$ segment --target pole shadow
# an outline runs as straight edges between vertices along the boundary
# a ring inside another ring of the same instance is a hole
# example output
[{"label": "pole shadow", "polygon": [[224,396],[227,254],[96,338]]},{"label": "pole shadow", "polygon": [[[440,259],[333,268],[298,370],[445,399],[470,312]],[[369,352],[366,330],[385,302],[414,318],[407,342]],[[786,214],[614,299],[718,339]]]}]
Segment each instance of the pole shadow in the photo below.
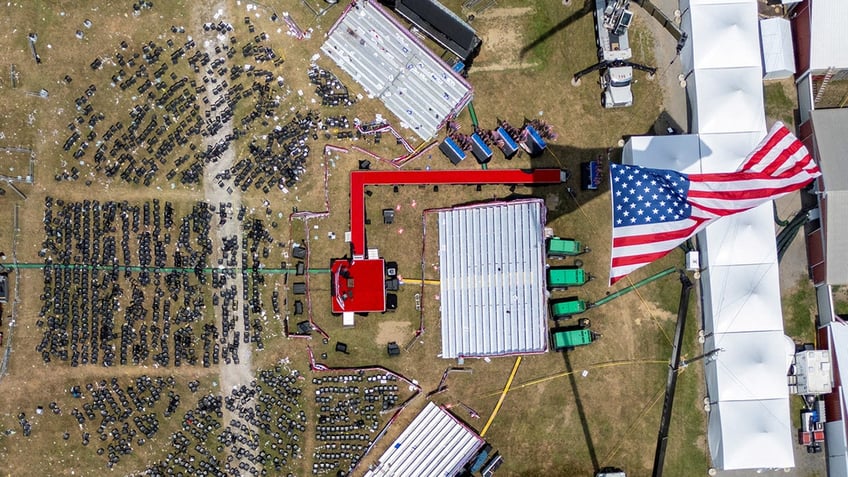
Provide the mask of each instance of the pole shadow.
[{"label": "pole shadow", "polygon": [[563,351],[564,363],[569,376],[569,380],[582,429],[595,474],[600,468],[594,444],[592,438],[586,414],[578,389],[575,376],[573,372],[573,368],[570,360],[568,351]]},{"label": "pole shadow", "polygon": [[559,32],[580,19],[587,14],[591,13],[594,2],[591,0],[584,0],[583,7],[579,10],[561,21],[543,33],[530,43],[524,46],[520,51],[520,58],[522,58],[529,52],[554,36]]}]

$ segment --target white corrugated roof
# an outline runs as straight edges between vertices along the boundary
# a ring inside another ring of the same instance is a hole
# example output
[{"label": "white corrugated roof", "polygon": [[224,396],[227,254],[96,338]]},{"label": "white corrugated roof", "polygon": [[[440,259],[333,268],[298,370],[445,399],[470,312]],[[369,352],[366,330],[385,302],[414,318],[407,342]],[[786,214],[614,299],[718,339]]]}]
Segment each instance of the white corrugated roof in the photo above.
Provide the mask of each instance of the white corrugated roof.
[{"label": "white corrugated roof", "polygon": [[320,49],[331,58],[371,95],[381,100],[391,112],[423,139],[427,140],[435,135],[445,120],[470,100],[471,86],[445,63],[434,55],[374,2],[359,2],[344,13]]},{"label": "white corrugated roof", "polygon": [[447,477],[455,475],[474,455],[483,445],[485,441],[472,430],[461,423],[447,411],[431,402],[424,409],[389,447],[374,466],[364,476],[369,477]]},{"label": "white corrugated roof", "polygon": [[845,26],[848,19],[848,2],[841,0],[818,0],[811,3],[811,10],[810,69],[814,71],[819,70],[825,70],[830,67],[843,68],[848,68],[848,37],[845,33]]},{"label": "white corrugated roof", "polygon": [[544,265],[544,234],[545,208],[541,198],[507,203],[488,204],[452,209],[438,212],[439,229],[442,345],[442,358],[450,358],[544,352],[547,348]]}]

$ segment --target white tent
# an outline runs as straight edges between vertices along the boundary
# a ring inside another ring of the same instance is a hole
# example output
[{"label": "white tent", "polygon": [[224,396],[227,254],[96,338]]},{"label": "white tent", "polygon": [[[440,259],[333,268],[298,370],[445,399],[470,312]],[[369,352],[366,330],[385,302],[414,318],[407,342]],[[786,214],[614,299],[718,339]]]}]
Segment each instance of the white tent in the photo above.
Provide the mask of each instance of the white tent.
[{"label": "white tent", "polygon": [[733,220],[729,217],[718,220],[705,229],[699,236],[699,245],[703,255],[701,262],[702,267],[756,264],[770,264],[776,266],[777,260],[776,247],[763,245],[774,241],[773,208],[771,202],[756,208],[733,216]]},{"label": "white tent", "polygon": [[[709,423],[708,438],[714,467],[727,470],[794,466],[789,408],[778,272],[770,203],[755,210],[725,218],[712,224],[698,235],[703,267],[701,283],[704,301],[704,326],[709,334],[703,350],[724,349],[715,360],[705,364],[708,395],[712,404]],[[762,87],[762,64],[759,46],[758,4],[756,0],[681,0],[682,29],[690,35],[681,55],[691,113],[690,130],[700,136],[700,170],[704,173],[735,171],[766,133]]]},{"label": "white tent", "polygon": [[[747,156],[765,135],[764,130],[712,134],[700,133],[701,147],[701,169],[703,173],[722,172],[728,172],[737,170]],[[758,77],[757,82],[761,83]]]},{"label": "white tent", "polygon": [[741,333],[721,333],[706,337],[705,351],[720,349],[713,360],[708,361],[705,366],[708,393],[711,402],[774,399],[788,399],[787,366],[784,352],[785,342],[782,330]]},{"label": "white tent", "polygon": [[762,91],[761,66],[750,67],[697,69],[694,75],[688,81],[687,91],[693,110],[692,130],[702,134],[765,131],[764,104]]},{"label": "white tent", "polygon": [[792,41],[791,25],[788,19],[777,17],[760,20],[760,31],[762,47],[763,65],[763,78],[767,80],[788,78],[795,73],[794,52]]},{"label": "white tent", "polygon": [[629,139],[623,148],[622,157],[622,163],[660,169],[668,169],[686,173],[700,173],[699,142],[698,135],[687,135],[647,136],[634,136]]},{"label": "white tent", "polygon": [[760,67],[760,53],[758,43],[749,41],[752,37],[756,38],[759,32],[757,18],[757,4],[750,2],[724,3],[719,6],[693,2],[683,21],[692,26],[688,30],[693,37],[710,40],[695,42],[683,57],[685,65],[690,65],[700,69],[719,68]]},{"label": "white tent", "polygon": [[[754,265],[712,266],[702,272],[701,280],[705,282],[703,289],[703,299],[704,313],[712,316],[712,320],[705,321],[705,332],[720,334],[730,333],[735,335],[739,332],[754,332],[766,330],[783,331],[780,303],[772,298],[780,293],[779,283],[774,273],[777,267],[776,263]],[[751,340],[760,338],[752,336],[744,339]]]},{"label": "white tent", "polygon": [[[771,399],[769,400],[720,402],[711,406],[709,420],[710,449],[714,466],[724,470],[755,468],[773,468],[790,467],[794,465],[793,444],[790,438],[793,428],[789,415],[789,406],[788,399]],[[721,438],[712,439],[713,435]]]}]

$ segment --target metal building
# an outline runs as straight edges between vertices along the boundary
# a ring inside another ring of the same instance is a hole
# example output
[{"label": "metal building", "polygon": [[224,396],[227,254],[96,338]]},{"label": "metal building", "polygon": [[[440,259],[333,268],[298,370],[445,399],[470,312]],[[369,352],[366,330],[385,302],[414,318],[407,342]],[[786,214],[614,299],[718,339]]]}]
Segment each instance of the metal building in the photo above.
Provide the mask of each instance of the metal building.
[{"label": "metal building", "polygon": [[544,241],[545,207],[542,199],[529,199],[519,201],[494,203],[453,208],[438,212],[441,303],[442,358],[496,356],[545,352],[547,348],[546,332],[545,279],[544,275],[545,253]]},{"label": "metal building", "polygon": [[456,475],[484,444],[483,439],[448,412],[430,401],[424,409],[389,447],[365,477],[400,477],[451,476]]},{"label": "metal building", "polygon": [[446,121],[460,111],[472,99],[471,85],[441,59],[428,49],[387,11],[375,1],[358,1],[351,4],[332,28],[321,50],[364,88],[369,95],[377,98],[408,127],[424,140],[432,138]]}]

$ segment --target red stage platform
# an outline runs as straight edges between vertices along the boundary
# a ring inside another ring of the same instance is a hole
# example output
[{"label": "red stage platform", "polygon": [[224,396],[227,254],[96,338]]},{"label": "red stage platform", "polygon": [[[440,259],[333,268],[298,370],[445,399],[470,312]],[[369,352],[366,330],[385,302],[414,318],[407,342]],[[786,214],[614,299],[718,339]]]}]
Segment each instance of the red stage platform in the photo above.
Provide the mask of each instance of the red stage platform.
[{"label": "red stage platform", "polygon": [[[350,200],[350,221],[352,249],[354,257],[363,257],[366,253],[364,188],[369,185],[459,185],[498,184],[558,184],[566,180],[566,172],[559,169],[540,169],[532,170],[510,169],[492,169],[488,170],[398,171],[351,171]],[[331,282],[332,312],[338,314],[348,312],[361,313],[386,311],[386,287],[385,264],[383,259],[337,259],[331,263]]]},{"label": "red stage platform", "polygon": [[467,185],[490,184],[559,184],[565,180],[566,172],[559,169],[537,169],[533,170],[511,169],[489,169],[489,170],[389,171],[351,171],[350,200],[350,223],[353,254],[357,256],[363,256],[366,250],[365,227],[365,209],[364,188],[368,185]]},{"label": "red stage platform", "polygon": [[355,260],[337,259],[332,262],[330,267],[331,281],[332,311],[338,314],[346,312],[362,313],[386,311],[385,268],[385,263],[383,259],[359,259]]}]

